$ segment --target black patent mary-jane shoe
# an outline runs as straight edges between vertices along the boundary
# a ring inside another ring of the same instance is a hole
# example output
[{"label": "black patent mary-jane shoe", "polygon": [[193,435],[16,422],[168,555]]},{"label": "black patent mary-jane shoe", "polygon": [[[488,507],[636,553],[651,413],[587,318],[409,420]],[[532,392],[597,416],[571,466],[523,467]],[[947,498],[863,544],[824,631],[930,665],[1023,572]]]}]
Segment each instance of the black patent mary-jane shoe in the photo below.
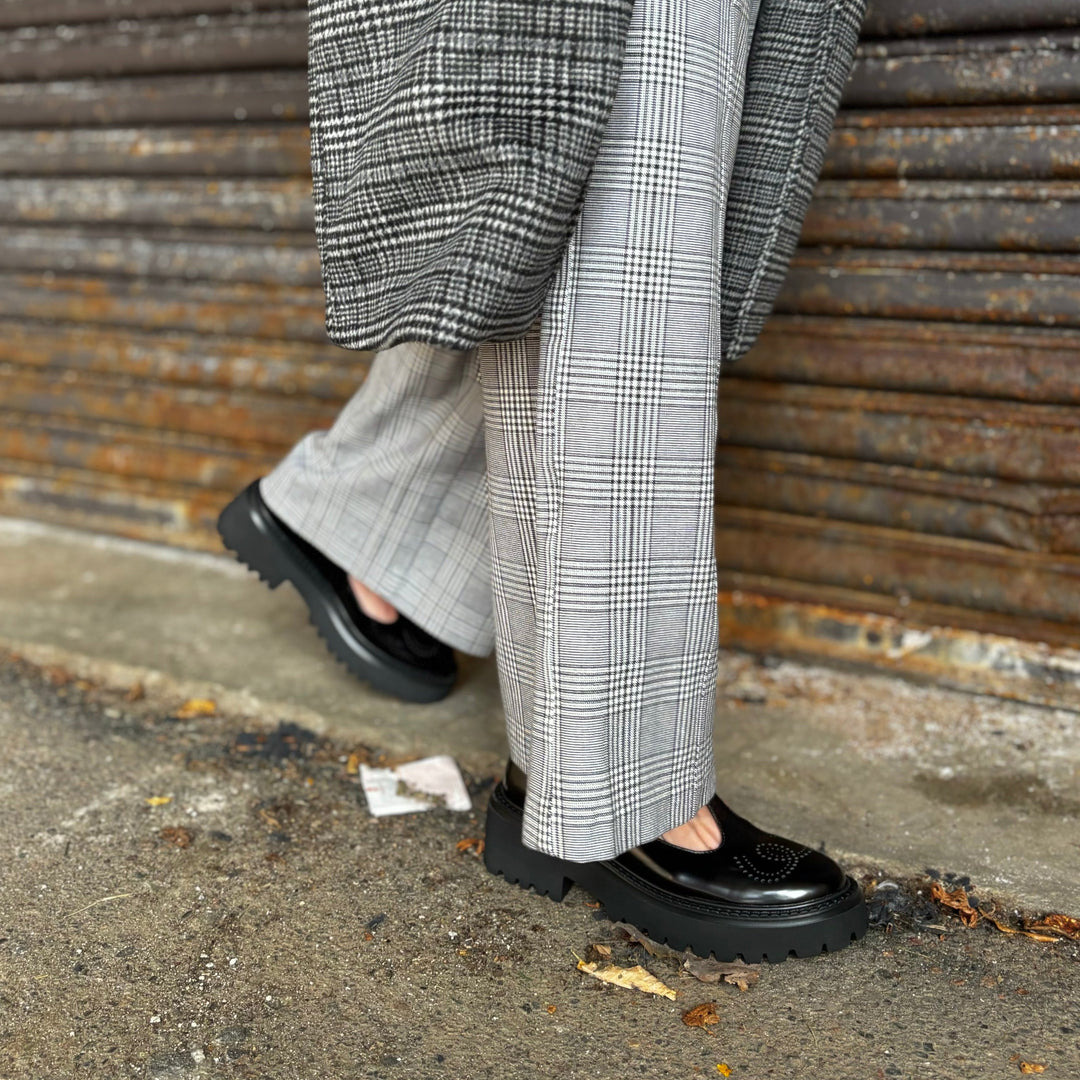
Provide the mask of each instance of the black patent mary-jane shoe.
[{"label": "black patent mary-jane shoe", "polygon": [[348,574],[276,517],[261,497],[258,480],[253,482],[221,512],[216,526],[226,546],[273,589],[288,579],[307,603],[312,622],[332,653],[356,676],[381,691],[410,702],[427,703],[441,700],[452,690],[458,670],[452,650],[402,615],[389,625],[371,619],[360,610],[348,580]]},{"label": "black patent mary-jane shoe", "polygon": [[495,788],[489,805],[484,856],[488,869],[523,887],[531,887],[559,902],[575,882],[602,902],[610,918],[632,924],[653,939],[680,950],[688,948],[698,955],[727,962],[741,956],[748,964],[837,951],[865,933],[869,922],[861,888],[829,857],[793,841],[764,832],[732,811],[715,795],[708,805],[721,830],[721,845],[707,852],[690,851],[657,838],[608,861],[581,863],[567,862],[525,847],[520,840],[526,782],[523,772],[511,763],[505,780]]}]

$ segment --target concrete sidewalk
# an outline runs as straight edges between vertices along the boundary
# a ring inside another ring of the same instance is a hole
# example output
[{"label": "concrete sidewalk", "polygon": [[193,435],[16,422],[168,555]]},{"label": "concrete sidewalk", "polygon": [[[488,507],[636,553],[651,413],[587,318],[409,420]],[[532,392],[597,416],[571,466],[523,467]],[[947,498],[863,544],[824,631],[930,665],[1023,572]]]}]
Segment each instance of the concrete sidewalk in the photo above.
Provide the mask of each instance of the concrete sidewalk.
[{"label": "concrete sidewalk", "polygon": [[[1075,828],[1080,801],[1080,717],[1072,712],[1048,710],[870,676],[725,654],[722,658],[715,739],[723,797],[753,820],[862,865],[905,877],[931,870],[969,877],[981,890],[1029,910],[1080,913],[1080,836]],[[212,696],[233,714],[291,720],[337,739],[360,742],[398,756],[449,752],[476,777],[496,774],[506,753],[493,660],[463,659],[461,684],[445,702],[435,706],[408,706],[369,691],[334,661],[307,622],[307,610],[289,586],[272,593],[229,557],[197,554],[0,518],[0,644],[38,663],[56,663],[108,686],[125,687],[136,681],[179,696]]]}]

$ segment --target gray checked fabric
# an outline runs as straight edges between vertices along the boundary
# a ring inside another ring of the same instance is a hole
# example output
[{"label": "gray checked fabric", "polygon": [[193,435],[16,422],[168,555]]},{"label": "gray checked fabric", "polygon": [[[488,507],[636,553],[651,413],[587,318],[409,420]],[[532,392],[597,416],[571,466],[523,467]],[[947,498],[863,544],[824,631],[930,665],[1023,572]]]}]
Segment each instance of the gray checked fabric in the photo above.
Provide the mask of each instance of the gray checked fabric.
[{"label": "gray checked fabric", "polygon": [[488,339],[521,336],[536,316],[571,230],[616,88],[633,0],[310,0],[308,67],[316,234],[322,263],[327,329],[333,340],[353,349],[380,348],[402,341],[420,341],[460,348]]},{"label": "gray checked fabric", "polygon": [[[309,89],[314,209],[330,339],[350,349],[380,349],[404,341],[422,341],[457,350],[522,335],[534,320],[564,251],[615,95],[632,5],[628,0],[309,0]],[[751,48],[746,113],[732,184],[723,292],[725,360],[733,360],[748,348],[781,284],[821,162],[842,84],[849,72],[866,0],[764,0]],[[685,15],[691,25],[714,9]]]},{"label": "gray checked fabric", "polygon": [[368,379],[329,432],[309,434],[262,484],[268,502],[292,527],[434,634],[466,651],[482,653],[495,641],[511,754],[529,775],[523,840],[536,849],[579,862],[612,857],[689,819],[715,790],[712,745],[717,639],[713,472],[718,381],[722,352],[724,230],[757,0],[637,0],[618,90],[573,233],[543,305],[541,323],[522,336],[456,352],[408,343],[380,352]]},{"label": "gray checked fabric", "polygon": [[274,513],[332,560],[387,598],[397,609],[439,639],[469,654],[487,655],[493,643],[490,553],[482,407],[475,352],[454,352],[425,344],[405,343],[378,353],[366,379],[328,430],[308,433],[260,484],[261,494]]},{"label": "gray checked fabric", "polygon": [[522,838],[528,846],[577,862],[609,858],[690,819],[715,791],[712,738],[717,660],[717,593],[713,513],[723,227],[756,3],[725,0],[638,0],[631,25],[622,79],[574,234],[545,305],[539,335],[480,346],[492,521],[497,653],[512,756],[529,776]]},{"label": "gray checked fabric", "polygon": [[778,295],[821,169],[844,83],[848,76],[866,6],[866,0],[761,0],[754,40],[765,44],[751,49],[740,137],[727,209],[723,262],[722,325],[723,356],[728,363],[748,351],[758,336]]}]

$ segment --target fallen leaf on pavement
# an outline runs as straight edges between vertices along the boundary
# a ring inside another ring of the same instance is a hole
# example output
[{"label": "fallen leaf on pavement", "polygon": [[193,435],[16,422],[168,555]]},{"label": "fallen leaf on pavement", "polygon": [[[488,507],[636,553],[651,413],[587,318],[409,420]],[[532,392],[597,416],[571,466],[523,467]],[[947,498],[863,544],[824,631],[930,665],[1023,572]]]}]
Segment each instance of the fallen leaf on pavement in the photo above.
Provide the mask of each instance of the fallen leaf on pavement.
[{"label": "fallen leaf on pavement", "polygon": [[1028,1074],[1041,1073],[1046,1070],[1046,1064],[1034,1063],[1021,1061],[1019,1065],[1021,1073]]},{"label": "fallen leaf on pavement", "polygon": [[650,955],[659,958],[667,958],[682,959],[685,954],[652,940],[630,924],[622,922],[615,922],[615,929],[623,932],[627,937],[643,946]]},{"label": "fallen leaf on pavement", "polygon": [[939,881],[932,881],[931,886],[931,899],[956,911],[965,926],[972,927],[978,922],[979,912],[971,906],[965,887],[961,886],[950,892],[946,891]]},{"label": "fallen leaf on pavement", "polygon": [[172,801],[173,796],[158,796],[154,797],[148,797],[145,801],[151,806],[161,806],[166,805]]},{"label": "fallen leaf on pavement", "polygon": [[627,988],[633,988],[648,993],[674,1000],[677,996],[675,991],[653,976],[640,965],[628,968],[624,968],[610,964],[600,969],[598,962],[587,963],[580,959],[577,965],[578,969],[602,981]]},{"label": "fallen leaf on pavement", "polygon": [[348,757],[346,764],[345,770],[348,775],[357,775],[359,771],[359,767],[361,763],[360,755],[353,751]]},{"label": "fallen leaf on pavement", "polygon": [[745,991],[757,982],[760,976],[760,965],[750,965],[740,961],[722,962],[690,956],[684,961],[683,970],[704,983],[715,983],[722,982],[738,986],[741,991]]},{"label": "fallen leaf on pavement", "polygon": [[187,700],[173,715],[181,719],[190,719],[202,716],[214,715],[217,711],[216,701],[208,699],[193,698]]},{"label": "fallen leaf on pavement", "polygon": [[717,1071],[724,1077],[729,1077],[732,1071],[730,1066],[725,1063],[718,1063],[716,1066]]},{"label": "fallen leaf on pavement", "polygon": [[601,944],[592,944],[590,947],[591,952],[595,953],[599,957],[605,959],[610,959],[612,952],[609,946]]},{"label": "fallen leaf on pavement", "polygon": [[456,843],[456,852],[463,853],[467,851],[478,857],[483,854],[485,843],[484,839],[479,838],[466,838]]},{"label": "fallen leaf on pavement", "polygon": [[1031,931],[1046,931],[1064,936],[1072,940],[1080,939],[1080,919],[1060,914],[1048,914],[1035,921],[1028,924],[1027,929]]},{"label": "fallen leaf on pavement", "polygon": [[160,830],[159,836],[162,840],[171,845],[182,849],[186,849],[191,845],[193,837],[190,831],[182,827],[167,827]]},{"label": "fallen leaf on pavement", "polygon": [[1011,927],[1001,922],[992,915],[987,915],[986,918],[1001,932],[1008,934],[1018,934],[1042,942],[1053,942],[1061,939],[1051,935],[1037,933],[1030,930],[1020,929]]},{"label": "fallen leaf on pavement", "polygon": [[130,702],[139,701],[145,697],[145,690],[142,682],[135,682],[130,687],[125,696],[125,699]]},{"label": "fallen leaf on pavement", "polygon": [[704,1028],[708,1025],[718,1024],[720,1019],[716,1010],[715,1004],[711,1002],[706,1002],[695,1007],[684,1013],[682,1017],[684,1024],[690,1027],[699,1027]]}]

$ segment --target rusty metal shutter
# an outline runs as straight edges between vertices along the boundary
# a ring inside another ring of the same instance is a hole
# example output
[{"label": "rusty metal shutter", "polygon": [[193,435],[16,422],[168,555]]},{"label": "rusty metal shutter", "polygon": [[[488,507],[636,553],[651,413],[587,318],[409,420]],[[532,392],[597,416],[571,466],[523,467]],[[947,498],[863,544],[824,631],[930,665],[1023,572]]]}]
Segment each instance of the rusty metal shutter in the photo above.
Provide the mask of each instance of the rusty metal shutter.
[{"label": "rusty metal shutter", "polygon": [[758,345],[722,385],[717,538],[728,642],[829,652],[825,639],[859,638],[860,623],[836,612],[866,612],[1065,645],[1076,643],[1080,624],[1080,30],[1080,10],[1073,0],[932,0],[881,0],[872,5],[825,169],[775,315]]},{"label": "rusty metal shutter", "polygon": [[327,425],[363,377],[364,358],[327,342],[310,196],[306,69],[306,7],[303,0],[38,0],[2,0],[0,21],[0,512],[200,547],[218,547],[212,528],[215,513],[232,492],[271,466],[310,427]]},{"label": "rusty metal shutter", "polygon": [[[727,643],[851,657],[881,637],[865,614],[1071,644],[1080,624],[1080,13],[1074,0],[875,0],[799,255],[762,341],[723,381],[717,479],[717,539]],[[221,504],[313,427],[327,426],[363,377],[366,357],[328,343],[313,235],[307,129],[305,0],[0,0],[0,512],[197,547],[218,548],[212,522]]]}]

